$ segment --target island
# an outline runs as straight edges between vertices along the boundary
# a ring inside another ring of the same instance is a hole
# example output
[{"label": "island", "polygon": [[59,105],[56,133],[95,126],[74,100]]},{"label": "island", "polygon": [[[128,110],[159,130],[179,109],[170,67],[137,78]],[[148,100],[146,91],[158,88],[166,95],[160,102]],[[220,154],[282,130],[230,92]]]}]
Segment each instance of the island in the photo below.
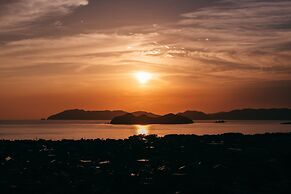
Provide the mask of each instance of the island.
[{"label": "island", "polygon": [[217,120],[213,123],[225,123],[227,121],[223,120]]},{"label": "island", "polygon": [[133,114],[129,113],[124,115],[115,117],[111,120],[110,124],[126,124],[124,125],[139,124],[143,125],[150,124],[190,124],[194,122],[190,119],[186,117],[179,115],[172,114],[172,113],[161,116],[156,117],[152,117],[145,115],[136,116]]}]

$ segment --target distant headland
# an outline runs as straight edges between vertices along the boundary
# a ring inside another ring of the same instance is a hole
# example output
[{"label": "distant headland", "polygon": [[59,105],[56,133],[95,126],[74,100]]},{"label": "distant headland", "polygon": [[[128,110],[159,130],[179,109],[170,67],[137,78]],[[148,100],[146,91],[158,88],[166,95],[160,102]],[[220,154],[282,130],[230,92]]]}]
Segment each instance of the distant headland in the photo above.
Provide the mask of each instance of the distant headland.
[{"label": "distant headland", "polygon": [[[245,109],[233,110],[228,112],[224,112],[212,113],[208,114],[200,111],[187,111],[178,113],[174,116],[180,116],[185,117],[191,120],[291,120],[291,109],[285,108],[274,108],[272,109]],[[62,112],[52,115],[47,118],[49,120],[111,120],[116,117],[124,116],[130,113],[132,116],[137,117],[144,116],[149,117],[143,119],[154,118],[164,118],[160,115],[143,111],[132,112],[128,112],[121,110],[113,110],[87,111],[79,109],[74,109],[72,110],[66,110]]]},{"label": "distant headland", "polygon": [[[91,111],[87,111],[80,109],[74,109],[70,110],[66,110],[62,112],[52,115],[47,118],[47,120],[111,120],[115,117],[116,117],[128,114],[128,112],[120,110],[112,110],[114,111],[109,110]],[[158,115],[151,113],[143,111],[137,111],[130,113],[134,115],[134,116],[138,116],[145,115],[149,117],[158,117],[161,115]]]}]

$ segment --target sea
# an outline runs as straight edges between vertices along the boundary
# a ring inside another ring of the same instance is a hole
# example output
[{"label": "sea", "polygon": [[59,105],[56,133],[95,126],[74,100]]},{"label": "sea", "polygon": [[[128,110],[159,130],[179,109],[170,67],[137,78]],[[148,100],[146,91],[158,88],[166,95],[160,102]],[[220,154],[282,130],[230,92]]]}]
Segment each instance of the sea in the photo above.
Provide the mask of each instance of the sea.
[{"label": "sea", "polygon": [[224,123],[215,123],[215,121],[207,120],[199,120],[192,124],[166,125],[155,124],[151,125],[110,125],[108,120],[90,121],[79,120],[69,121],[43,120],[2,120],[0,123],[0,140],[39,140],[37,139],[54,140],[71,139],[75,140],[84,139],[94,139],[98,138],[103,139],[125,139],[134,135],[146,135],[155,134],[159,136],[163,136],[171,134],[182,134],[209,135],[229,133],[255,134],[274,133],[286,133],[291,132],[291,125],[280,124],[289,121],[267,120],[269,121],[259,120],[261,121],[253,120],[235,120],[227,121]]}]

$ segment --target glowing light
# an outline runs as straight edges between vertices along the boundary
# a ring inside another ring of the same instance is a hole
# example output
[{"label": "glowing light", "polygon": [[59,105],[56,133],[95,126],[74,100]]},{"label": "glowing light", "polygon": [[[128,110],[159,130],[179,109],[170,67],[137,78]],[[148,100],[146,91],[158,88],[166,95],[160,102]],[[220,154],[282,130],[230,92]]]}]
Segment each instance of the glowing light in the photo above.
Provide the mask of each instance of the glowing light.
[{"label": "glowing light", "polygon": [[149,133],[149,126],[147,125],[137,125],[136,128],[136,134],[139,135],[148,135]]},{"label": "glowing light", "polygon": [[138,72],[134,74],[136,78],[140,84],[147,84],[153,77],[154,76],[150,73],[146,72]]}]

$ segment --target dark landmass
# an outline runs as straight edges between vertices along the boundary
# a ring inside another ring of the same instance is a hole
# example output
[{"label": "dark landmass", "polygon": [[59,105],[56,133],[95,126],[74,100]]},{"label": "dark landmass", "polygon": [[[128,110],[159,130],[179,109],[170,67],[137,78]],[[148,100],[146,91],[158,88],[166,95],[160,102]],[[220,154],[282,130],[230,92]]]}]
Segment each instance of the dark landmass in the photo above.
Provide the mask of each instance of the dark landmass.
[{"label": "dark landmass", "polygon": [[[72,110],[66,110],[64,111],[48,117],[47,119],[50,120],[111,120],[115,117],[127,114],[129,113],[121,110],[109,111],[110,110],[99,111],[87,111],[78,109],[74,109]],[[156,117],[160,116],[152,113],[141,111],[137,111],[132,113],[134,116],[138,116],[145,115],[149,117]]]},{"label": "dark landmass", "polygon": [[213,123],[225,123],[227,121],[221,120],[217,120]]},{"label": "dark landmass", "polygon": [[[182,113],[178,113],[178,115],[184,116],[193,120],[204,120],[209,119],[207,114],[199,111],[186,111]],[[215,118],[214,120],[216,120]]]},{"label": "dark landmass", "polygon": [[134,136],[124,140],[81,140],[77,141],[69,140],[57,141],[33,140],[19,141],[0,141],[0,194],[40,193],[49,194],[63,193],[78,194],[105,193],[109,194],[122,193],[132,194],[139,193],[173,193],[226,194],[284,194],[291,193],[291,133],[285,134],[248,135],[236,134],[210,135],[201,136],[189,135],[170,135],[160,138],[153,136]]},{"label": "dark landmass", "polygon": [[155,117],[150,117],[145,115],[135,116],[133,114],[129,113],[128,114],[120,116],[115,117],[111,120],[110,124],[189,124],[194,122],[190,119],[189,118],[178,115],[173,114],[169,114],[161,116]]},{"label": "dark landmass", "polygon": [[74,109],[72,110],[67,110],[62,112],[48,117],[48,120],[111,120],[112,118],[126,114],[126,112],[124,111],[119,110],[115,111],[111,111],[107,110],[103,111],[87,111],[78,109]]},{"label": "dark landmass", "polygon": [[148,117],[152,117],[153,118],[161,116],[162,115],[158,115],[153,113],[142,111],[138,111],[130,113],[137,117],[139,116],[143,116],[144,115]]},{"label": "dark landmass", "polygon": [[247,109],[235,110],[228,112],[223,112],[208,114],[202,112],[196,111],[187,111],[182,113],[178,113],[178,115],[181,115],[189,118],[193,120],[290,120],[291,118],[291,109],[283,108],[281,109]]},{"label": "dark landmass", "polygon": [[[209,114],[198,111],[188,111],[176,114],[194,120],[291,120],[291,109],[283,108],[281,109],[247,109],[235,110],[228,112],[223,112],[213,113]],[[67,110],[57,114],[48,117],[48,120],[111,120],[115,117],[124,115],[129,113],[121,110],[113,111],[106,110],[104,111],[88,111],[77,109],[72,110]],[[144,115],[148,117],[159,117],[160,115],[155,114],[148,112],[140,111],[130,113],[137,117]]]},{"label": "dark landmass", "polygon": [[291,122],[285,122],[280,124],[284,124],[289,125],[290,124],[291,126]]}]

